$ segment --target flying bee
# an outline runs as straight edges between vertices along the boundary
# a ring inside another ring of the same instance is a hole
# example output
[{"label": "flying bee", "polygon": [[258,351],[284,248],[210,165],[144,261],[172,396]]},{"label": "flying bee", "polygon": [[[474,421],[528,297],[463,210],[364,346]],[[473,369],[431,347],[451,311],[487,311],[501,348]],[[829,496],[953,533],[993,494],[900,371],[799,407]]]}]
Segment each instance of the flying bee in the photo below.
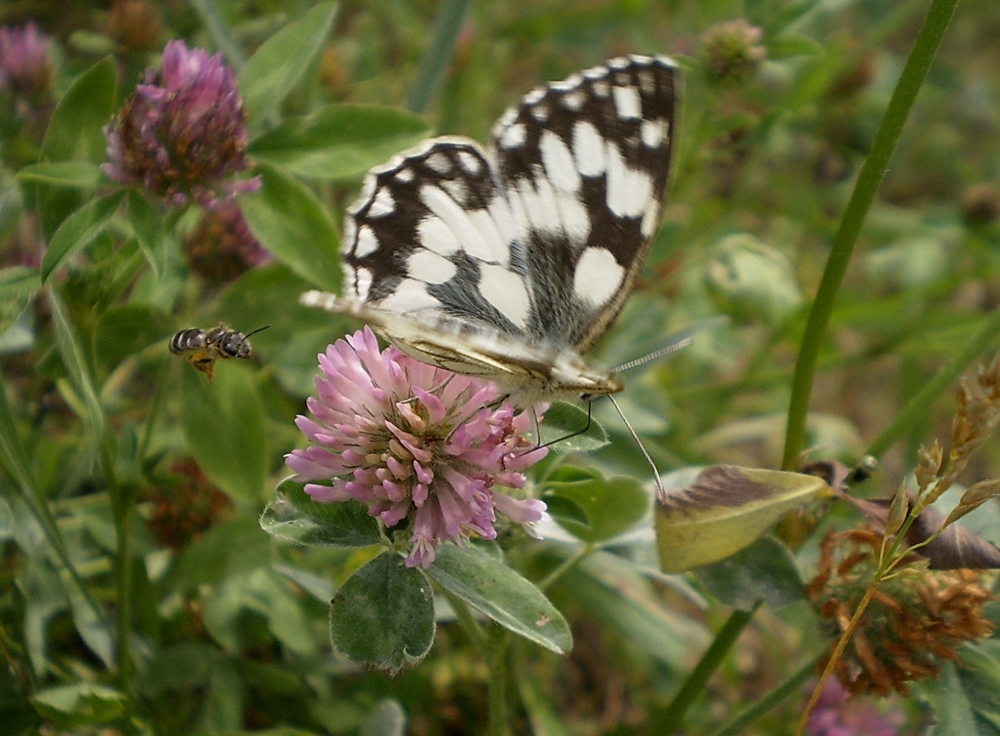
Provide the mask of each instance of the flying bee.
[{"label": "flying bee", "polygon": [[211,383],[214,378],[214,367],[216,360],[234,358],[249,359],[253,353],[248,337],[268,328],[270,324],[246,334],[230,329],[227,325],[221,324],[207,331],[196,328],[190,328],[179,331],[170,339],[169,348],[172,354],[184,356],[193,367],[207,375]]}]

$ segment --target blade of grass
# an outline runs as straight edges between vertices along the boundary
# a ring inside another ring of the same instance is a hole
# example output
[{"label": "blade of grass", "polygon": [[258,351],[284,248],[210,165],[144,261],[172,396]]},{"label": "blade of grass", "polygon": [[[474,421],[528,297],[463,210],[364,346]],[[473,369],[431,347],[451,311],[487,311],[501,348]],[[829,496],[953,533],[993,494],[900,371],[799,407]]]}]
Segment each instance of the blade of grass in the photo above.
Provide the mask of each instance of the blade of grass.
[{"label": "blade of grass", "polygon": [[771,709],[790,695],[799,691],[802,685],[815,675],[817,665],[825,655],[825,651],[811,660],[749,708],[743,711],[734,719],[710,736],[738,736],[747,732],[748,726],[753,723]]},{"label": "blade of grass", "polygon": [[76,390],[84,399],[88,415],[86,423],[97,451],[104,481],[111,503],[116,529],[117,544],[116,555],[116,596],[119,681],[121,689],[129,695],[133,694],[131,640],[131,538],[134,511],[133,494],[124,491],[118,480],[115,463],[116,451],[114,437],[109,428],[90,365],[78,333],[56,288],[51,286],[48,293],[58,349]]},{"label": "blade of grass", "polygon": [[454,53],[456,39],[471,0],[443,0],[435,24],[432,40],[423,53],[416,78],[408,96],[407,109],[418,114],[423,113],[440,84],[444,72]]},{"label": "blade of grass", "polygon": [[764,601],[760,599],[748,611],[736,609],[731,615],[665,710],[652,718],[650,732],[668,734],[679,732],[684,716],[697,697],[703,693],[708,679],[719,667],[732,648],[739,635]]},{"label": "blade of grass", "polygon": [[913,396],[893,421],[868,448],[866,454],[880,458],[899,440],[918,417],[924,414],[930,405],[945,391],[954,384],[958,377],[981,355],[995,345],[1000,331],[1000,309],[982,321],[965,344],[917,394]]},{"label": "blade of grass", "polygon": [[103,622],[105,618],[104,614],[85,585],[70,557],[56,522],[37,485],[7,397],[4,383],[0,377],[0,463],[19,488],[22,498],[40,526],[46,538],[73,582],[97,618]]},{"label": "blade of grass", "polygon": [[797,361],[788,415],[782,467],[791,469],[805,446],[807,413],[819,355],[824,342],[834,304],[868,211],[880,185],[902,129],[922,85],[959,0],[934,0],[919,32],[862,168],[832,244],[830,253],[808,321]]}]

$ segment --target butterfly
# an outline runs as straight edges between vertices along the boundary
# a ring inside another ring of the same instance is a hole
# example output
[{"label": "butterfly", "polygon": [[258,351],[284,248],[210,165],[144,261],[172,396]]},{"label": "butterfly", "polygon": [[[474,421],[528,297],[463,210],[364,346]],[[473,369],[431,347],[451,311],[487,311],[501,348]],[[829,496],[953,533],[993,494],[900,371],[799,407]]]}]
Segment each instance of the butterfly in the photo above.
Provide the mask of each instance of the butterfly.
[{"label": "butterfly", "polygon": [[506,388],[521,405],[564,397],[592,397],[619,392],[623,386],[612,373],[589,365],[582,356],[602,336],[623,307],[646,260],[659,223],[670,166],[680,79],[676,64],[667,57],[635,55],[617,58],[530,91],[496,121],[489,150],[464,137],[438,137],[369,171],[359,197],[348,209],[341,248],[345,282],[343,297],[311,290],[302,296],[302,303],[361,318],[403,351],[423,361],[455,372],[485,377]]}]

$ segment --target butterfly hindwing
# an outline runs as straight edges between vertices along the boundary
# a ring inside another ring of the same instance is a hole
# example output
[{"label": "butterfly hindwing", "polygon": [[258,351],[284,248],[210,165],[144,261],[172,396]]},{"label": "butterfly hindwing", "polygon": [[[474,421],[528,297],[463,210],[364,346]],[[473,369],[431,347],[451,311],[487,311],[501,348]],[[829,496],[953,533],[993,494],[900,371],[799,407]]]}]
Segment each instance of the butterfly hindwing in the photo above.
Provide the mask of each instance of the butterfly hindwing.
[{"label": "butterfly hindwing", "polygon": [[432,322],[440,317],[457,319],[472,326],[513,334],[523,334],[528,315],[534,310],[526,286],[524,257],[517,241],[508,204],[495,184],[493,168],[482,149],[474,141],[458,138],[435,139],[423,147],[394,160],[370,173],[364,194],[350,210],[343,246],[349,293],[358,301],[381,310]]}]

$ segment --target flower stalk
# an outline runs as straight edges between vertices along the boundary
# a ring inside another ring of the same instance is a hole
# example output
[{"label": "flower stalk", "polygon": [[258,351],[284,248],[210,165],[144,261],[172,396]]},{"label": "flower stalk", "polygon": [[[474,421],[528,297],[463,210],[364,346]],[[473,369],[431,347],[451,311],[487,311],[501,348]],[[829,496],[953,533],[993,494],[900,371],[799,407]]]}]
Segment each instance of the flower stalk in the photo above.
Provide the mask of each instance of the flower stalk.
[{"label": "flower stalk", "polygon": [[934,0],[919,32],[862,168],[832,244],[827,263],[806,326],[796,365],[788,414],[782,467],[791,470],[805,447],[809,402],[819,357],[837,296],[867,214],[881,183],[905,122],[926,77],[957,4],[957,0]]}]

